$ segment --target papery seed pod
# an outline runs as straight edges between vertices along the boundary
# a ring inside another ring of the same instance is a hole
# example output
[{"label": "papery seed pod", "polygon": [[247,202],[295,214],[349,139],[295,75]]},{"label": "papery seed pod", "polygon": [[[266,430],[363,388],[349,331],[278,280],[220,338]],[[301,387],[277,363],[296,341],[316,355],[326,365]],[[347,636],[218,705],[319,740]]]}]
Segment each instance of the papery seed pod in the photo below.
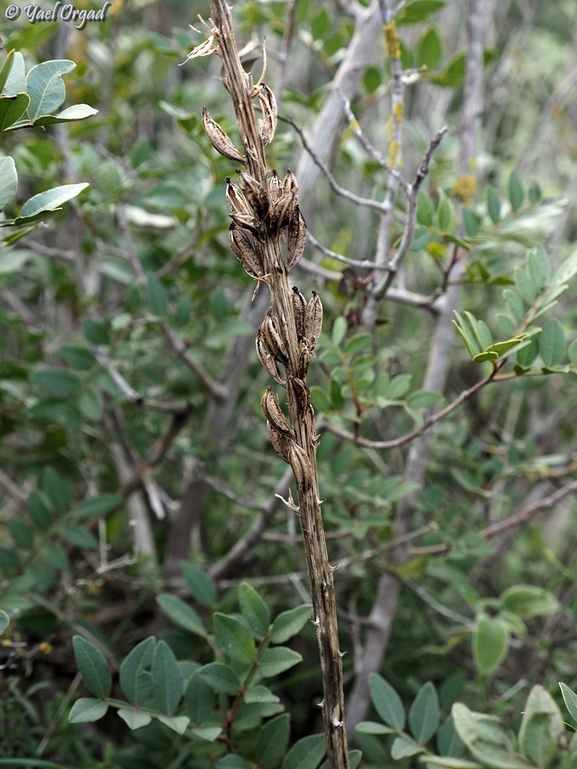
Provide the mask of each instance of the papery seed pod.
[{"label": "papery seed pod", "polygon": [[296,286],[293,287],[291,297],[298,341],[301,341],[305,335],[305,325],[306,299]]},{"label": "papery seed pod", "polygon": [[261,257],[255,249],[248,236],[245,232],[232,223],[229,228],[229,240],[231,249],[246,271],[251,277],[256,278],[262,277],[264,270]]},{"label": "papery seed pod", "polygon": [[293,191],[298,199],[298,183],[296,175],[288,168],[282,183],[285,195]]},{"label": "papery seed pod", "polygon": [[270,222],[271,229],[274,234],[280,233],[289,223],[291,217],[296,209],[297,199],[295,191],[291,191],[282,195],[274,206]]},{"label": "papery seed pod", "polygon": [[312,297],[307,306],[305,317],[305,334],[310,346],[311,351],[315,349],[317,343],[322,329],[323,311],[322,303],[317,293],[313,290]]},{"label": "papery seed pod", "polygon": [[252,209],[259,217],[263,217],[269,208],[268,197],[266,192],[260,183],[250,175],[245,172],[241,171],[240,176],[242,186],[242,190]]},{"label": "papery seed pod", "polygon": [[242,163],[244,166],[246,159],[237,149],[228,135],[222,128],[210,115],[205,107],[203,107],[202,114],[202,120],[204,129],[214,148],[222,155],[233,161]]},{"label": "papery seed pod", "polygon": [[281,459],[287,463],[289,463],[289,449],[287,440],[281,433],[277,431],[271,423],[267,419],[267,431],[274,450]]},{"label": "papery seed pod", "polygon": [[282,183],[278,174],[276,170],[273,169],[270,176],[268,180],[268,185],[270,198],[272,203],[276,203],[282,195],[283,191]]},{"label": "papery seed pod", "polygon": [[262,335],[259,328],[256,338],[256,348],[258,356],[262,366],[272,379],[282,386],[286,386],[286,382],[280,375],[277,363],[274,357],[268,350],[262,339]]},{"label": "papery seed pod", "polygon": [[269,385],[261,400],[261,404],[264,413],[267,419],[276,430],[283,435],[290,438],[294,438],[294,434],[289,425],[279,403],[278,396]]},{"label": "papery seed pod", "polygon": [[306,377],[309,365],[312,358],[312,351],[308,339],[304,338],[301,343],[299,358],[298,376],[304,380]]},{"label": "papery seed pod", "polygon": [[292,377],[290,381],[297,401],[300,412],[304,415],[310,405],[310,391],[304,381],[297,377]]},{"label": "papery seed pod", "polygon": [[261,336],[263,341],[270,352],[277,361],[283,364],[288,363],[289,357],[286,347],[280,335],[277,323],[271,314],[268,312],[260,327]]},{"label": "papery seed pod", "polygon": [[262,83],[257,94],[259,100],[263,111],[263,118],[258,120],[259,130],[264,146],[273,141],[278,118],[278,112],[276,99],[272,90],[264,83]]},{"label": "papery seed pod", "polygon": [[298,206],[298,204],[289,221],[287,237],[287,270],[290,272],[299,262],[304,252],[307,240],[307,228],[305,220]]},{"label": "papery seed pod", "polygon": [[254,216],[235,214],[230,213],[230,216],[234,223],[240,227],[240,228],[248,230],[254,237],[260,240],[262,235],[262,230],[260,224]]},{"label": "papery seed pod", "polygon": [[313,485],[314,475],[313,468],[305,450],[298,445],[295,441],[291,440],[289,446],[289,462],[293,471],[300,492],[305,492]]},{"label": "papery seed pod", "polygon": [[249,204],[243,193],[238,186],[231,181],[230,177],[226,177],[226,187],[225,196],[233,216],[239,215],[251,219],[253,218],[253,214]]}]

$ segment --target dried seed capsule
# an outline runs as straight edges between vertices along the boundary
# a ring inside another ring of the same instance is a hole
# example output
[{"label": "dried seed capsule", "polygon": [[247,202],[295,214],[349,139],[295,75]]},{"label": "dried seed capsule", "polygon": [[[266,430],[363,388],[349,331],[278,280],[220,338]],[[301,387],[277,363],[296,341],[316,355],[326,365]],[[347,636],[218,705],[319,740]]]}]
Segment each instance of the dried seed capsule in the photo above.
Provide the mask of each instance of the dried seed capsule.
[{"label": "dried seed capsule", "polygon": [[280,406],[278,396],[269,385],[261,400],[261,405],[267,419],[278,432],[287,437],[294,438],[294,434],[289,426],[285,416]]},{"label": "dried seed capsule", "polygon": [[271,355],[263,341],[260,329],[259,328],[256,338],[256,346],[257,354],[262,365],[265,370],[274,381],[283,386],[286,386],[285,380],[280,376],[277,363],[274,357]]},{"label": "dried seed capsule", "polygon": [[273,169],[270,176],[268,180],[269,193],[271,201],[273,204],[278,201],[283,191],[282,183],[278,174],[276,170]]},{"label": "dried seed capsule", "polygon": [[313,468],[305,450],[298,445],[294,440],[291,440],[289,446],[289,462],[293,471],[300,492],[305,492],[313,485],[314,477]]},{"label": "dried seed capsule", "polygon": [[214,148],[222,155],[231,160],[245,164],[246,160],[244,156],[237,149],[228,135],[222,128],[210,115],[205,107],[203,107],[202,116],[203,127]]},{"label": "dried seed capsule", "polygon": [[305,321],[305,334],[310,346],[311,351],[315,349],[317,343],[322,329],[323,309],[321,300],[317,293],[313,291],[313,295],[306,308]]},{"label": "dried seed capsule", "polygon": [[290,272],[299,262],[304,252],[307,240],[307,228],[305,220],[297,204],[297,206],[289,221],[288,227],[287,244],[287,270]]},{"label": "dried seed capsule", "polygon": [[292,377],[290,381],[300,410],[301,414],[305,414],[310,405],[310,391],[304,381],[296,377]]},{"label": "dried seed capsule", "polygon": [[231,249],[246,271],[252,278],[262,278],[264,271],[261,257],[251,242],[247,234],[233,223],[229,226],[229,240]]},{"label": "dried seed capsule", "polygon": [[285,194],[292,192],[294,192],[298,199],[298,183],[296,175],[288,168],[282,183]]},{"label": "dried seed capsule", "polygon": [[275,320],[268,312],[260,327],[262,339],[269,351],[277,361],[283,364],[288,363],[289,359],[288,353],[285,345],[280,335],[277,324]]},{"label": "dried seed capsule", "polygon": [[305,335],[305,325],[306,299],[295,285],[292,290],[293,292],[291,296],[296,329],[298,340],[301,341]]},{"label": "dried seed capsule", "polygon": [[267,419],[267,431],[274,450],[281,459],[287,463],[289,463],[289,449],[287,440],[281,433],[277,431],[271,423]]},{"label": "dried seed capsule", "polygon": [[312,351],[310,345],[310,343],[307,338],[304,338],[301,343],[299,358],[299,362],[298,375],[304,380],[306,377],[308,369],[312,356]]},{"label": "dried seed capsule", "polygon": [[232,216],[240,215],[242,217],[253,218],[252,210],[247,200],[239,187],[232,182],[230,177],[226,177],[226,190],[225,195],[231,211]]},{"label": "dried seed capsule", "polygon": [[267,194],[260,182],[245,172],[240,171],[240,177],[242,185],[242,190],[252,209],[259,217],[263,217],[268,212],[269,206]]},{"label": "dried seed capsule", "polygon": [[270,222],[271,229],[274,234],[280,233],[289,223],[291,217],[296,209],[297,202],[297,197],[295,191],[291,191],[281,196],[274,206]]},{"label": "dried seed capsule", "polygon": [[263,111],[263,118],[258,120],[259,129],[263,145],[266,145],[273,140],[276,129],[278,114],[276,99],[272,90],[264,83],[262,83],[257,94],[259,100]]}]

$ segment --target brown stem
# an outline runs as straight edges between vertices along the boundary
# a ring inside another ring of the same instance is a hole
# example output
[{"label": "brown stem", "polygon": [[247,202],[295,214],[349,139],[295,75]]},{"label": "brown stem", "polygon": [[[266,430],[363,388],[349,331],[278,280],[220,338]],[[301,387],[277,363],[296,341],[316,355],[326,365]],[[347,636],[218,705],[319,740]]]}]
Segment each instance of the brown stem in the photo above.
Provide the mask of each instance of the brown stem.
[{"label": "brown stem", "polygon": [[[305,382],[308,363],[320,332],[322,306],[316,294],[308,304],[299,292],[291,292],[288,274],[300,256],[291,259],[291,231],[304,247],[303,234],[306,240],[306,227],[298,209],[296,179],[288,172],[282,184],[276,174],[268,177],[263,146],[272,138],[276,119],[274,98],[259,81],[254,87],[241,65],[233,32],[230,9],[223,0],[210,0],[214,29],[210,30],[222,60],[226,84],[231,95],[246,160],[246,175],[241,175],[241,188],[228,184],[229,205],[237,227],[230,236],[238,235],[235,252],[249,273],[261,272],[259,279],[268,285],[272,303],[272,313],[266,317],[259,331],[260,359],[277,381],[282,381],[274,372],[279,363],[283,365],[290,423],[289,427],[277,397],[270,389],[264,394],[263,404],[276,450],[293,467],[298,489],[298,514],[301,524],[313,605],[320,654],[324,693],[322,709],[329,765],[332,769],[347,769],[348,755],[344,722],[343,674],[338,639],[337,615],[333,576],[328,556],[322,518],[315,459],[317,439],[309,392]],[[264,136],[262,126],[257,125],[252,101],[257,97],[265,100],[274,116]],[[236,151],[205,116],[207,132],[217,150],[233,158]],[[287,260],[280,246],[280,232],[287,229]],[[302,249],[293,246],[293,253],[302,255]]]}]

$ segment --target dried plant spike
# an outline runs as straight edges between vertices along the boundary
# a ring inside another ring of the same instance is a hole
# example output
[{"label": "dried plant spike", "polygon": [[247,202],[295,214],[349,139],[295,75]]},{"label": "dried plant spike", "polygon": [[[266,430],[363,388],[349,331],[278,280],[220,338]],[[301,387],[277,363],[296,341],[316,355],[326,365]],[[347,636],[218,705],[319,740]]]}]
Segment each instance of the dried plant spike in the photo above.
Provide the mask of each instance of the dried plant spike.
[{"label": "dried plant spike", "polygon": [[279,457],[288,464],[289,462],[289,449],[287,439],[279,432],[275,429],[271,422],[267,420],[267,431],[273,448]]},{"label": "dried plant spike", "polygon": [[291,440],[289,448],[289,462],[294,473],[298,488],[300,493],[305,493],[313,485],[314,477],[314,470],[305,450],[298,445],[295,441]]},{"label": "dried plant spike", "polygon": [[289,438],[294,438],[294,434],[289,425],[279,403],[278,396],[269,385],[261,400],[261,404],[264,413],[268,420],[276,431]]},{"label": "dried plant spike", "polygon": [[276,129],[278,118],[278,112],[276,99],[272,90],[264,82],[259,87],[257,95],[261,105],[264,117],[258,120],[258,124],[263,145],[267,145],[273,140]]},{"label": "dried plant spike", "polygon": [[311,351],[315,349],[317,343],[322,329],[323,311],[322,303],[317,293],[313,291],[313,295],[306,308],[305,323],[305,334],[310,346]]},{"label": "dried plant spike", "polygon": [[268,212],[269,206],[268,197],[266,192],[262,185],[248,173],[241,171],[240,176],[243,194],[244,194],[254,212],[261,218]]},{"label": "dried plant spike", "polygon": [[236,257],[240,262],[248,275],[254,278],[262,278],[264,270],[261,257],[256,251],[247,234],[233,223],[229,226],[229,241],[231,249]]},{"label": "dried plant spike", "polygon": [[299,262],[305,250],[307,239],[307,228],[305,220],[297,204],[297,206],[290,219],[288,224],[287,243],[287,270],[290,272]]},{"label": "dried plant spike", "polygon": [[293,286],[291,298],[293,307],[293,311],[298,340],[301,341],[305,338],[305,316],[307,303],[304,296],[296,286]]},{"label": "dried plant spike", "polygon": [[228,135],[222,128],[210,115],[205,107],[203,107],[202,116],[203,127],[214,148],[222,155],[233,161],[245,164],[246,160],[244,156],[237,149]]},{"label": "dried plant spike", "polygon": [[277,362],[264,343],[262,339],[262,334],[260,328],[257,333],[256,342],[256,351],[262,366],[272,379],[279,384],[286,387],[286,382],[280,375],[278,368]]},{"label": "dried plant spike", "polygon": [[273,169],[270,176],[268,180],[269,195],[272,203],[274,204],[278,201],[281,196],[283,192],[283,186],[277,171]]}]

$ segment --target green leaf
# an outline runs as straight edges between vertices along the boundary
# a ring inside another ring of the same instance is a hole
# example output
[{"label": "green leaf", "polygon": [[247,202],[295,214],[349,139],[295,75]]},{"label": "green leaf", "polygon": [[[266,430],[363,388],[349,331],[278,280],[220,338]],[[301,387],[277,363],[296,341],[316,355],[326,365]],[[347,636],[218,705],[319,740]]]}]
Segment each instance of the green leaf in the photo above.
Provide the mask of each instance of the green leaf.
[{"label": "green leaf", "polygon": [[4,92],[4,87],[6,83],[14,62],[15,51],[11,49],[7,54],[1,67],[0,68],[0,94]]},{"label": "green leaf", "polygon": [[530,305],[533,304],[539,293],[539,288],[532,279],[520,266],[515,272],[515,277],[516,289],[525,302]]},{"label": "green leaf", "polygon": [[31,517],[35,525],[43,532],[47,532],[52,524],[52,514],[46,503],[45,498],[37,491],[33,491],[29,496],[27,502]]},{"label": "green leaf", "polygon": [[409,737],[404,735],[405,736],[397,736],[393,741],[391,748],[391,757],[395,760],[406,758],[417,754],[423,752],[423,747],[412,741]]},{"label": "green leaf", "polygon": [[[8,526],[11,536],[16,546],[26,550],[32,549],[34,542],[34,532],[32,528],[23,521],[17,518],[14,518],[9,521]],[[0,630],[0,634],[4,631]]]},{"label": "green leaf", "polygon": [[183,678],[174,653],[164,641],[159,641],[155,649],[151,672],[154,686],[153,691],[156,704],[160,711],[169,716],[173,714],[179,702],[183,692]]},{"label": "green leaf", "polygon": [[539,337],[535,334],[530,337],[526,346],[517,351],[516,356],[517,362],[523,367],[529,367],[533,362],[539,353]]},{"label": "green leaf", "polygon": [[474,212],[467,207],[463,207],[462,210],[463,223],[465,228],[466,234],[470,237],[475,237],[478,233],[478,219]]},{"label": "green leaf", "polygon": [[159,281],[152,275],[148,275],[147,281],[148,301],[150,307],[154,315],[163,316],[167,314],[167,301],[165,289]]},{"label": "green leaf", "polygon": [[64,123],[81,120],[91,117],[98,113],[98,110],[87,104],[82,103],[68,107],[56,115],[44,115],[37,118],[33,121],[33,125],[37,127],[61,123]]},{"label": "green leaf", "polygon": [[523,303],[518,293],[510,288],[503,291],[503,297],[511,314],[516,321],[521,322],[524,318],[525,312]]},{"label": "green leaf", "polygon": [[[29,96],[25,93],[20,93],[10,96],[4,95],[0,96],[0,132],[6,131],[9,127],[14,125],[22,116],[26,111],[30,102]],[[2,158],[2,160],[11,160],[11,158]],[[0,210],[4,207],[3,205]]]},{"label": "green leaf", "polygon": [[536,285],[542,290],[546,288],[551,283],[552,274],[550,261],[544,248],[541,247],[529,252],[527,260],[529,274]]},{"label": "green leaf", "polygon": [[152,717],[147,713],[142,712],[136,708],[131,709],[121,708],[117,711],[118,714],[125,722],[132,731],[148,725],[152,721]]},{"label": "green leaf", "polygon": [[468,318],[469,324],[481,351],[487,350],[493,343],[493,337],[488,327],[484,321],[476,318],[469,312],[465,310],[464,315]]},{"label": "green leaf", "polygon": [[473,657],[478,669],[482,675],[487,675],[493,672],[501,663],[507,654],[509,646],[509,628],[497,618],[491,618],[482,612],[478,617],[472,637]]},{"label": "green leaf", "polygon": [[312,611],[313,606],[306,604],[281,613],[274,619],[271,630],[270,637],[271,643],[276,644],[284,643],[299,632],[305,625]]},{"label": "green leaf", "polygon": [[99,544],[97,540],[91,532],[84,528],[79,526],[67,526],[59,529],[59,534],[64,541],[76,547],[98,552],[99,548]]},{"label": "green leaf", "polygon": [[213,608],[216,602],[216,591],[212,580],[202,571],[188,562],[181,561],[180,566],[184,577],[194,599],[203,606],[210,609]]},{"label": "green leaf", "polygon": [[67,513],[70,508],[71,500],[71,491],[68,485],[56,471],[47,466],[42,473],[41,480],[41,484],[52,506],[57,513],[62,514]]},{"label": "green leaf", "polygon": [[243,623],[235,617],[216,612],[213,617],[214,630],[218,646],[225,653],[233,660],[240,662],[252,664],[256,658],[256,649],[254,641],[251,635]]},{"label": "green leaf", "polygon": [[345,344],[343,350],[344,354],[352,356],[370,348],[373,340],[372,334],[368,333],[361,333],[349,338]]},{"label": "green leaf", "polygon": [[65,361],[68,365],[77,370],[83,371],[87,371],[97,364],[96,358],[88,348],[76,345],[64,345],[58,349],[58,353]]},{"label": "green leaf", "polygon": [[183,735],[190,723],[190,719],[185,716],[157,716],[158,720],[170,729],[180,735]]},{"label": "green leaf", "polygon": [[221,663],[215,662],[206,665],[199,669],[199,675],[215,692],[230,695],[236,695],[239,691],[241,687],[240,681],[235,671],[230,667]]},{"label": "green leaf", "polygon": [[500,598],[503,608],[515,614],[524,619],[529,619],[533,617],[547,615],[558,611],[560,606],[558,601],[554,594],[542,588],[536,586],[525,584],[519,584],[507,589],[501,594]]},{"label": "green leaf", "polygon": [[500,216],[500,202],[495,192],[492,187],[487,187],[487,210],[490,217],[493,223],[496,224],[499,222]]},{"label": "green leaf", "polygon": [[78,399],[78,406],[81,413],[87,420],[97,422],[102,419],[104,408],[103,402],[99,392],[93,389],[85,389],[80,395]]},{"label": "green leaf", "polygon": [[0,610],[0,635],[4,633],[8,627],[10,623],[10,619],[8,615],[4,610]]},{"label": "green leaf", "polygon": [[76,662],[79,671],[82,676],[85,685],[90,692],[96,696],[102,698],[109,698],[112,686],[112,680],[106,659],[101,651],[83,637],[77,635],[73,637],[73,645]]},{"label": "green leaf", "polygon": [[216,762],[216,769],[253,769],[253,765],[237,754],[228,754]]},{"label": "green leaf", "polygon": [[69,72],[76,67],[75,62],[68,60],[51,60],[36,65],[28,73],[26,80],[26,91],[30,97],[30,105],[28,109],[28,116],[33,120],[39,116],[53,114],[63,102],[65,98],[65,85],[61,76]]},{"label": "green leaf", "polygon": [[390,382],[386,397],[391,400],[396,400],[402,398],[408,391],[410,387],[412,376],[408,374],[401,374],[394,377]]},{"label": "green leaf", "polygon": [[439,201],[437,209],[437,216],[439,227],[444,233],[454,233],[456,228],[456,218],[454,205],[443,190],[439,190]]},{"label": "green leaf", "polygon": [[248,704],[255,703],[280,703],[280,698],[273,694],[269,688],[261,685],[250,686],[250,687],[246,692],[244,696],[244,702]]},{"label": "green leaf", "polygon": [[403,25],[416,24],[427,20],[431,14],[442,8],[445,4],[445,0],[413,0],[413,2],[409,2],[397,16],[395,20],[398,25]]},{"label": "green leaf", "polygon": [[80,183],[63,185],[50,189],[33,196],[23,206],[16,220],[17,223],[21,223],[41,213],[57,210],[64,203],[75,197],[83,190],[90,185],[87,183]]},{"label": "green leaf", "polygon": [[298,653],[286,647],[278,647],[266,649],[260,660],[258,668],[260,673],[264,678],[276,676],[285,671],[302,661],[302,656]]},{"label": "green leaf", "polygon": [[471,331],[469,325],[457,310],[453,310],[456,320],[452,320],[469,354],[472,358],[481,352],[478,342],[475,336]]},{"label": "green leaf", "polygon": [[146,669],[151,666],[154,653],[155,641],[153,637],[147,637],[131,650],[121,664],[119,678],[121,687],[127,699],[134,705],[143,705],[152,690],[153,683],[151,674]]},{"label": "green leaf", "polygon": [[4,86],[2,90],[5,95],[14,95],[20,92],[26,92],[25,64],[23,56],[20,52],[12,51],[9,54],[11,61],[10,68],[6,78]]},{"label": "green leaf", "polygon": [[515,735],[502,724],[498,718],[471,711],[462,703],[455,703],[452,707],[452,714],[456,730],[466,746],[476,759],[491,769],[526,769],[526,764],[519,760],[515,752]]},{"label": "green leaf", "polygon": [[335,345],[339,346],[341,343],[346,333],[347,329],[347,320],[342,316],[338,316],[333,324],[332,335],[332,340]]},{"label": "green leaf", "polygon": [[202,637],[206,637],[206,630],[202,621],[198,614],[180,598],[175,595],[165,593],[157,596],[156,600],[162,611],[174,624],[194,634]]},{"label": "green leaf", "polygon": [[355,731],[356,731],[362,734],[390,734],[395,732],[395,730],[388,727],[383,724],[378,722],[368,721],[362,721],[355,725]]},{"label": "green leaf", "polygon": [[324,734],[317,734],[305,737],[297,741],[288,752],[282,764],[282,769],[317,769],[326,752],[326,740]]},{"label": "green leaf", "polygon": [[565,683],[560,682],[559,684],[564,701],[567,708],[570,714],[575,721],[577,721],[577,696],[573,690],[568,687]]},{"label": "green leaf", "polygon": [[541,356],[546,366],[553,366],[561,362],[565,355],[566,350],[565,333],[559,321],[553,317],[547,324],[542,332],[540,344],[541,350]]},{"label": "green leaf", "polygon": [[[0,275],[7,275],[22,271],[25,264],[29,262],[32,256],[30,251],[10,249],[6,248],[0,256]],[[2,180],[0,178],[0,188],[2,184]],[[2,159],[0,157],[0,164]]]},{"label": "green leaf", "polygon": [[4,209],[13,198],[16,193],[18,185],[18,179],[14,161],[10,156],[0,157],[0,212]]},{"label": "green leaf", "polygon": [[239,589],[239,599],[241,612],[258,638],[262,638],[267,634],[270,623],[270,611],[266,603],[256,590],[252,586],[247,583],[242,583]]},{"label": "green leaf", "polygon": [[372,673],[369,677],[369,687],[372,702],[378,714],[387,725],[398,731],[402,731],[405,726],[406,717],[402,702],[396,690],[383,678],[378,674]]},{"label": "green leaf", "polygon": [[552,281],[554,285],[568,283],[577,273],[577,249],[575,249],[559,267],[555,272]]},{"label": "green leaf", "polygon": [[77,505],[72,511],[71,515],[76,518],[83,520],[97,517],[108,513],[121,505],[124,501],[123,497],[116,494],[103,494],[98,496],[87,499]]},{"label": "green leaf", "polygon": [[523,202],[525,194],[523,185],[519,176],[516,170],[513,170],[509,176],[508,191],[509,199],[513,213],[516,212],[521,206]]},{"label": "green leaf", "polygon": [[94,722],[102,718],[108,712],[109,704],[99,699],[87,698],[81,698],[74,703],[68,718],[70,723],[87,723]]},{"label": "green leaf", "polygon": [[431,681],[423,685],[413,703],[409,712],[409,723],[412,734],[417,742],[422,745],[426,744],[439,728],[439,702],[437,692]]},{"label": "green leaf", "polygon": [[69,372],[58,369],[44,369],[32,373],[32,381],[53,395],[65,397],[70,396],[78,390],[80,382],[77,376]]},{"label": "green leaf", "polygon": [[444,756],[438,756],[426,755],[426,763],[435,766],[439,766],[445,769],[482,769],[481,765],[472,761],[456,757]]},{"label": "green leaf", "polygon": [[270,769],[278,764],[285,754],[288,743],[290,731],[290,716],[287,712],[268,721],[260,730],[258,736],[255,754],[256,762],[261,769]]},{"label": "green leaf", "polygon": [[82,326],[84,334],[88,341],[96,345],[105,345],[109,344],[109,336],[107,330],[102,322],[89,318],[83,320]]},{"label": "green leaf", "polygon": [[457,733],[454,726],[451,714],[445,721],[438,731],[436,740],[438,750],[441,755],[457,758],[463,753],[464,748],[464,744]]},{"label": "green leaf", "polygon": [[442,58],[443,52],[441,38],[437,27],[432,26],[421,35],[418,41],[416,50],[417,66],[421,67],[425,67],[429,70],[434,70],[439,64]]},{"label": "green leaf", "polygon": [[200,674],[200,669],[197,669],[190,678],[185,692],[186,712],[193,724],[200,724],[206,720],[212,713],[214,704],[214,690]]},{"label": "green leaf", "polygon": [[540,685],[536,685],[532,689],[526,702],[518,737],[519,747],[522,753],[536,766],[545,769],[550,765],[557,751],[558,739],[564,732],[564,722],[558,707],[556,703],[548,692]]},{"label": "green leaf", "polygon": [[374,94],[382,83],[381,69],[371,65],[366,68],[362,80],[363,86],[369,95]]}]

